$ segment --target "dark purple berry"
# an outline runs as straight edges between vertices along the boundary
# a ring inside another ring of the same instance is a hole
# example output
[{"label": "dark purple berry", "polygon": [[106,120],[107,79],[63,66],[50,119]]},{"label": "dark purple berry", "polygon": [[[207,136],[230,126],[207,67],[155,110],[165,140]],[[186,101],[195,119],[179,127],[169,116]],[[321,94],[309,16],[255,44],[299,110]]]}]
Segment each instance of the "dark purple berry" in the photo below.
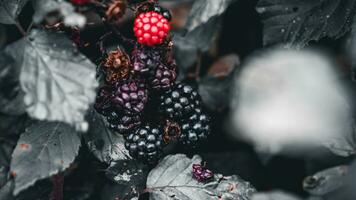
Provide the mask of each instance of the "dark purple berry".
[{"label": "dark purple berry", "polygon": [[114,88],[112,99],[112,103],[117,107],[121,107],[126,110],[130,112],[141,112],[144,108],[148,98],[148,90],[147,90],[145,82],[141,80],[137,79],[129,79],[127,80],[122,80],[117,83],[116,84]]},{"label": "dark purple berry", "polygon": [[126,136],[125,147],[129,152],[132,157],[137,159],[143,162],[143,163],[154,164],[161,158],[162,154],[163,145],[162,138],[162,130],[158,127],[154,127],[150,125],[146,125],[138,128],[133,132]]}]

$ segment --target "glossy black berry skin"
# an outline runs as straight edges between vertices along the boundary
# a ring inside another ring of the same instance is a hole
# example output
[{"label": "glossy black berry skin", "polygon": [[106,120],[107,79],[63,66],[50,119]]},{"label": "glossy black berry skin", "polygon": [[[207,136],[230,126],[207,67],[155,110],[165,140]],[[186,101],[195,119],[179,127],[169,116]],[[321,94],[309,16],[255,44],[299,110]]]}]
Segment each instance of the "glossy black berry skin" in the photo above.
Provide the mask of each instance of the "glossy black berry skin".
[{"label": "glossy black berry skin", "polygon": [[126,136],[125,147],[129,152],[132,157],[135,158],[144,163],[150,164],[154,164],[158,162],[162,155],[163,144],[162,137],[162,130],[158,127],[154,127],[150,125],[146,125],[140,127],[135,131]]},{"label": "glossy black berry skin", "polygon": [[173,87],[169,90],[163,93],[160,97],[160,111],[169,118],[173,120],[178,122],[185,118],[186,118],[194,114],[194,109],[200,108],[201,104],[200,96],[198,95],[197,91],[187,84],[179,83]]},{"label": "glossy black berry skin", "polygon": [[117,133],[125,135],[125,134],[141,125],[141,117],[139,114],[135,113],[131,113],[114,109],[106,115],[107,120],[109,129]]},{"label": "glossy black berry skin", "polygon": [[163,15],[163,17],[164,17],[169,21],[171,21],[172,17],[171,14],[169,10],[162,7],[158,5],[155,5],[153,11],[154,11]]},{"label": "glossy black berry skin", "polygon": [[179,140],[187,147],[196,147],[199,143],[200,142],[207,139],[207,138],[210,133],[210,120],[208,116],[201,111],[201,109],[195,109],[194,114],[184,121],[181,126],[181,134]]}]

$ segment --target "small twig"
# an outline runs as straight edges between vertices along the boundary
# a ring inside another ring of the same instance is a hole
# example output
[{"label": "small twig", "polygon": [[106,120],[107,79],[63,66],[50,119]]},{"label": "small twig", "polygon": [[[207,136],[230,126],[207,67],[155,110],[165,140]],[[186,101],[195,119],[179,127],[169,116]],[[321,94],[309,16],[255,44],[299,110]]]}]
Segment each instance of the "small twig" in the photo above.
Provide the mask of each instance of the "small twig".
[{"label": "small twig", "polygon": [[34,24],[33,20],[30,25],[28,27],[26,31],[26,34],[28,34],[31,30]]},{"label": "small twig", "polygon": [[198,81],[200,81],[200,76],[202,61],[202,53],[200,52],[198,52],[198,58],[196,66],[195,75],[195,79]]},{"label": "small twig", "polygon": [[27,36],[27,32],[25,31],[21,25],[18,20],[15,20],[15,25],[19,31],[23,36]]},{"label": "small twig", "polygon": [[50,194],[50,200],[63,200],[63,194],[64,176],[61,174],[57,174],[53,176],[52,179],[53,186],[52,191]]}]

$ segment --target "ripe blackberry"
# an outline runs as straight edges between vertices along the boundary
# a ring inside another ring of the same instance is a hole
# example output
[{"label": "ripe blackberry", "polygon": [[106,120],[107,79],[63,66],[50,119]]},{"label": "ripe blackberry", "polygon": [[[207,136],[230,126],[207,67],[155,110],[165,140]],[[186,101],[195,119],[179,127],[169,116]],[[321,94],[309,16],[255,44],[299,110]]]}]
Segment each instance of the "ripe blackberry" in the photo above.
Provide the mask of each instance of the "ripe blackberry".
[{"label": "ripe blackberry", "polygon": [[207,137],[210,133],[210,120],[208,116],[201,111],[201,109],[195,109],[194,114],[184,121],[181,126],[181,134],[179,139],[183,144],[193,148],[197,146],[200,141],[207,139]]},{"label": "ripe blackberry", "polygon": [[108,125],[111,130],[120,134],[125,134],[129,131],[137,127],[141,124],[141,119],[140,115],[136,113],[132,113],[114,108],[113,110],[106,115],[107,119]]},{"label": "ripe blackberry", "polygon": [[121,107],[127,111],[134,112],[141,112],[144,108],[148,98],[148,90],[147,90],[145,82],[139,79],[124,79],[118,82],[115,84],[114,89],[112,97],[112,103],[117,107]]},{"label": "ripe blackberry", "polygon": [[201,104],[200,98],[196,90],[194,90],[191,86],[181,83],[179,83],[169,90],[160,95],[160,111],[168,117],[178,122],[183,118],[188,117],[194,114],[194,109],[199,108]]},{"label": "ripe blackberry", "polygon": [[143,162],[143,163],[154,164],[159,160],[162,154],[163,145],[162,138],[162,132],[159,127],[153,127],[150,125],[146,125],[140,127],[134,132],[126,136],[125,147],[129,152],[131,156]]}]

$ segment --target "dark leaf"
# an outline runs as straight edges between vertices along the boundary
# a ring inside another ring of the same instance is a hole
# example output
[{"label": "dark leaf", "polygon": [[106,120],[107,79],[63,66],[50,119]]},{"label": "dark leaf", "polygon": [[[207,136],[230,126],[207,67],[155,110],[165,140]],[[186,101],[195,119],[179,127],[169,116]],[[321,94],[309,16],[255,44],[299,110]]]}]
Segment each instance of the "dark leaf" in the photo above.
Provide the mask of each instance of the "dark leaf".
[{"label": "dark leaf", "polygon": [[230,101],[230,90],[233,82],[233,78],[234,77],[230,76],[223,78],[217,78],[208,76],[201,79],[198,89],[198,90],[204,104],[206,106],[210,109],[216,111],[220,111],[226,108],[228,105]]},{"label": "dark leaf", "polygon": [[48,14],[56,12],[61,16],[57,16],[63,18],[63,20],[64,24],[68,26],[73,26],[82,27],[84,26],[86,22],[86,18],[82,15],[75,12],[75,8],[69,3],[64,1],[50,0],[33,0],[33,4],[35,11],[34,18],[33,16],[33,21],[36,23],[41,23]]},{"label": "dark leaf", "polygon": [[49,33],[37,30],[33,30],[30,35],[7,47],[7,51],[16,61],[16,65],[21,68],[20,82],[22,89],[25,93],[24,101],[27,106],[27,111],[30,116],[41,120],[45,119],[51,121],[61,121],[76,125],[81,130],[87,129],[87,125],[84,121],[84,115],[95,98],[96,93],[95,89],[98,85],[95,79],[96,67],[84,56],[78,52],[73,43],[62,34],[56,33]]},{"label": "dark leaf", "polygon": [[112,162],[108,169],[106,171],[106,176],[116,183],[119,184],[133,186],[137,187],[141,187],[145,185],[146,178],[148,173],[148,170],[146,166],[137,162],[136,160],[125,160],[127,161],[122,161]]},{"label": "dark leaf", "polygon": [[219,1],[211,0],[198,0],[194,2],[194,3],[191,11],[185,28],[188,32],[184,36],[180,35],[176,35],[174,38],[175,47],[175,55],[177,62],[181,69],[181,76],[185,77],[185,74],[189,69],[196,61],[198,57],[198,52],[205,52],[209,50],[220,28],[220,21],[221,15],[227,8],[230,4],[238,0],[223,0]]},{"label": "dark leaf", "polygon": [[5,45],[8,38],[7,37],[6,30],[5,26],[0,24],[0,50],[2,50],[4,46]]},{"label": "dark leaf", "polygon": [[78,153],[81,142],[80,136],[75,131],[72,127],[63,123],[55,122],[39,122],[32,125],[22,134],[12,155],[11,168],[10,166],[11,172],[15,177],[15,186],[14,195],[34,184],[38,180],[46,178],[57,173],[65,170],[74,160]]},{"label": "dark leaf", "polygon": [[9,55],[2,51],[0,54],[0,112],[11,115],[19,115],[25,113],[25,105],[23,101],[24,94],[20,87],[19,82],[20,70],[15,64],[15,60]]},{"label": "dark leaf", "polygon": [[194,164],[201,163],[202,159],[198,156],[195,156],[191,159],[181,154],[171,155],[166,157],[149,173],[147,181],[147,189],[150,193],[150,199],[160,200],[163,199],[174,199],[195,200],[218,199],[231,200],[233,199],[248,200],[255,191],[255,190],[249,183],[244,181],[236,175],[227,177],[217,174],[211,182],[203,183],[199,182],[192,177],[192,165]]},{"label": "dark leaf", "polygon": [[240,65],[240,60],[238,55],[234,54],[229,54],[231,55],[227,55],[219,59],[210,67],[208,71],[208,75],[215,77],[225,77],[229,75],[233,72],[236,67]]},{"label": "dark leaf", "polygon": [[16,22],[17,17],[21,12],[22,9],[28,1],[29,0],[0,0],[0,23],[7,24],[15,24]]},{"label": "dark leaf", "polygon": [[185,76],[194,63],[196,63],[198,58],[198,52],[205,52],[209,50],[214,40],[218,30],[220,29],[220,18],[214,17],[205,24],[198,27],[192,31],[187,33],[184,37],[178,35],[174,37],[174,54],[178,64],[181,70],[181,75]]},{"label": "dark leaf", "polygon": [[222,0],[218,1],[214,0],[196,0],[194,3],[189,15],[187,23],[186,28],[189,32],[195,29],[203,24],[207,23],[211,18],[219,16],[223,14],[230,4],[237,1],[238,0]]},{"label": "dark leaf", "polygon": [[329,150],[336,155],[346,157],[350,156],[355,155],[356,151],[356,131],[355,133],[356,128],[355,123],[350,123],[350,126],[345,128],[344,133],[345,134],[341,134],[337,135],[338,137],[334,136],[336,137],[329,139],[325,142],[322,144]]},{"label": "dark leaf", "polygon": [[201,96],[204,103],[209,109],[217,111],[221,110],[227,107],[230,101],[230,90],[232,85],[233,79],[232,73],[235,69],[240,63],[238,55],[229,55],[220,59],[211,66],[208,72],[208,75],[202,78],[199,85],[199,93]]},{"label": "dark leaf", "polygon": [[269,45],[279,43],[285,43],[288,45],[302,47],[310,41],[318,40],[324,37],[338,38],[345,34],[349,29],[356,11],[356,2],[353,0],[260,0],[257,5],[257,10],[262,16],[264,27],[264,44]]},{"label": "dark leaf", "polygon": [[336,190],[341,188],[344,184],[344,179],[347,174],[348,168],[350,167],[346,166],[339,166],[337,167],[332,168],[316,173],[315,175],[311,176],[305,178],[303,184],[304,189],[312,195],[317,196],[323,196]]},{"label": "dark leaf", "polygon": [[7,181],[5,185],[0,188],[0,199],[5,200],[11,200],[15,199],[12,194],[13,189],[14,185],[13,187],[13,181]]},{"label": "dark leaf", "polygon": [[133,186],[117,184],[108,184],[106,185],[105,185],[102,192],[101,193],[101,199],[104,200],[138,200],[139,196],[139,190],[138,192],[134,186]]},{"label": "dark leaf", "polygon": [[101,162],[105,162],[109,164],[113,161],[127,160],[131,158],[129,154],[124,145],[124,139],[122,135],[118,135],[113,133],[108,130],[104,120],[102,116],[97,113],[94,109],[91,109],[89,115],[89,129],[87,133],[84,137],[89,149]]}]

